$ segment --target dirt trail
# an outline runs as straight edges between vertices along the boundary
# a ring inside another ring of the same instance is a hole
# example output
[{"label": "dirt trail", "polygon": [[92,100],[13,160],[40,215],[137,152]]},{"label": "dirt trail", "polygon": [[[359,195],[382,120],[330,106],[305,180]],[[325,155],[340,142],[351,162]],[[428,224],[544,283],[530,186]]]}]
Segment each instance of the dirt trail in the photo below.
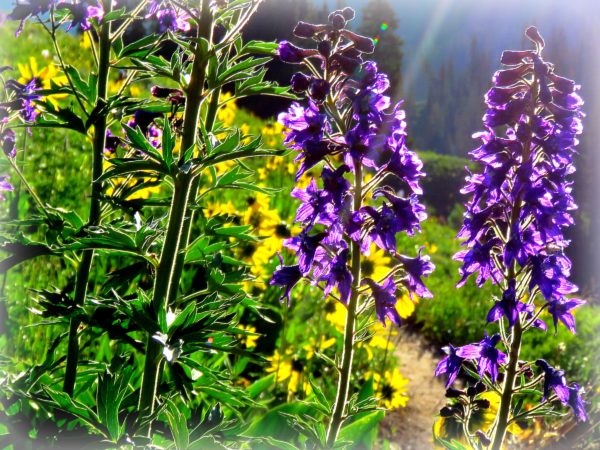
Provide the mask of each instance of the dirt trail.
[{"label": "dirt trail", "polygon": [[407,387],[410,400],[405,408],[388,413],[381,426],[381,437],[387,438],[391,443],[391,448],[397,450],[420,450],[433,448],[432,437],[432,429],[434,418],[445,402],[444,394],[445,390],[442,381],[434,377],[434,370],[439,359],[432,351],[430,347],[419,334],[405,328],[400,331],[395,353],[399,359],[401,373],[410,380]]}]

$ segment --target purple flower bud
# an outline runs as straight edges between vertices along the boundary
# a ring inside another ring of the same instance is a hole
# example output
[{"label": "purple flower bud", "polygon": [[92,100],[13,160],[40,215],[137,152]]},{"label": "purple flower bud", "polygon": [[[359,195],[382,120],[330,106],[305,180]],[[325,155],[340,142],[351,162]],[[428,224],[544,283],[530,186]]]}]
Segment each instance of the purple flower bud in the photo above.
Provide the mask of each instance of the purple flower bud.
[{"label": "purple flower bud", "polygon": [[316,103],[320,103],[324,101],[329,93],[330,89],[330,85],[326,80],[314,78],[310,84],[309,92],[311,97]]},{"label": "purple flower bud", "polygon": [[376,315],[378,319],[385,328],[386,324],[386,318],[389,318],[391,322],[400,327],[401,319],[396,309],[396,304],[397,300],[396,295],[396,286],[392,277],[388,277],[381,285],[368,278],[363,279],[363,283],[369,286],[375,301]]},{"label": "purple flower bud", "polygon": [[531,72],[533,68],[533,64],[522,64],[518,66],[513,68],[502,70],[497,71],[493,76],[492,81],[496,86],[511,86],[518,82],[522,80],[524,76]]},{"label": "purple flower bud", "polygon": [[344,28],[346,24],[346,20],[341,12],[342,11],[336,11],[332,13],[331,13],[328,18],[329,22],[333,25],[334,29],[339,30],[343,29]]},{"label": "purple flower bud", "polygon": [[545,43],[538,30],[535,26],[531,26],[525,31],[525,35],[533,42],[535,43],[538,50],[539,51],[540,51],[544,48],[545,44]]},{"label": "purple flower bud", "polygon": [[300,48],[287,41],[281,41],[278,48],[278,54],[282,61],[289,63],[301,63],[306,57],[314,55],[317,52],[309,50]]},{"label": "purple flower bud", "polygon": [[502,54],[500,59],[501,63],[507,65],[511,66],[518,65],[524,62],[524,60],[534,58],[535,52],[531,50],[516,51],[514,50],[505,50]]},{"label": "purple flower bud", "polygon": [[15,134],[14,130],[10,129],[5,129],[0,136],[0,142],[2,146],[3,151],[6,156],[13,159],[16,155],[16,143]]},{"label": "purple flower bud", "polygon": [[349,7],[346,7],[342,9],[341,13],[346,21],[348,21],[353,20],[355,16],[355,12],[353,8]]},{"label": "purple flower bud", "polygon": [[156,85],[151,87],[150,91],[152,95],[158,98],[166,98],[173,95],[183,95],[182,91],[178,89],[162,87]]},{"label": "purple flower bud", "polygon": [[354,43],[354,47],[358,50],[363,53],[373,53],[375,48],[375,43],[371,38],[360,35],[348,30],[343,30],[342,35],[349,39]]},{"label": "purple flower bud", "polygon": [[323,26],[311,24],[306,22],[300,21],[296,26],[293,31],[294,35],[301,38],[311,38],[323,29]]},{"label": "purple flower bud", "polygon": [[317,48],[319,53],[325,58],[329,58],[331,54],[332,43],[328,40],[323,40],[318,43]]},{"label": "purple flower bud", "polygon": [[290,266],[285,266],[283,262],[283,258],[278,254],[280,261],[280,265],[274,273],[272,278],[269,284],[283,286],[285,289],[284,293],[279,300],[287,299],[288,306],[291,304],[291,292],[294,286],[299,282],[302,277],[302,274],[298,265]]},{"label": "purple flower bud", "polygon": [[14,187],[7,181],[8,177],[9,176],[2,175],[4,176],[0,176],[0,200],[5,200],[4,192],[9,192],[14,191]]},{"label": "purple flower bud", "polygon": [[299,93],[303,92],[307,90],[311,82],[312,77],[306,75],[300,72],[296,72],[292,77],[290,83],[291,87],[294,92]]}]

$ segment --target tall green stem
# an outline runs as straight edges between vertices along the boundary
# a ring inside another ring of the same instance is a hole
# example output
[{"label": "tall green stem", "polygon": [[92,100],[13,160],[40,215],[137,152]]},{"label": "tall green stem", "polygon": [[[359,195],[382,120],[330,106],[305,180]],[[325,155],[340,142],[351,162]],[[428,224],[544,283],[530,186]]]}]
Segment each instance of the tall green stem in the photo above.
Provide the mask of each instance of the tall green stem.
[{"label": "tall green stem", "polygon": [[[339,369],[339,377],[336,398],[331,419],[327,433],[326,444],[328,448],[332,448],[335,443],[344,420],[348,398],[354,350],[354,342],[356,322],[356,316],[361,278],[360,255],[360,243],[353,241],[351,243],[351,268],[353,279],[352,290],[348,304],[344,335],[344,339],[341,366]],[[362,200],[362,172],[360,162],[355,159],[354,162],[355,171],[354,200],[353,210],[357,211],[361,208]]]},{"label": "tall green stem", "polygon": [[[166,298],[169,287],[172,283],[179,283],[172,276],[181,238],[181,224],[185,215],[188,203],[191,182],[190,175],[182,174],[176,179],[169,217],[169,221],[155,280],[152,302],[153,308],[157,314],[168,307]],[[153,413],[160,369],[162,347],[149,332],[147,337],[145,361],[139,404],[140,417],[148,417]]]},{"label": "tall green stem", "polygon": [[[195,210],[189,209],[183,223],[182,232],[181,248],[176,263],[174,271],[174,276],[180,278],[183,271],[185,256],[184,250],[189,244],[191,237],[192,225],[194,221]],[[212,94],[209,104],[205,122],[205,128],[210,134],[214,125],[219,102],[220,89],[216,89]],[[196,199],[200,185],[200,178],[196,177],[192,182],[190,193],[190,199],[192,202]],[[172,285],[167,295],[168,301],[172,302],[176,299],[178,291],[178,285]]]},{"label": "tall green stem", "polygon": [[[184,235],[183,225],[189,213],[190,194],[195,178],[190,170],[186,172],[180,172],[175,176],[173,197],[169,214],[169,219],[167,230],[155,279],[152,301],[153,308],[157,314],[166,310],[169,305],[169,293],[177,290],[181,274],[176,272],[178,257],[179,253],[182,249],[182,243]],[[206,68],[207,55],[201,54],[201,46],[197,44],[191,74],[190,82],[186,91],[186,103],[181,144],[182,158],[184,152],[196,144],[200,107],[202,102]],[[149,418],[154,411],[155,400],[160,373],[162,347],[150,333],[147,337],[145,362],[139,401],[139,410],[141,418]],[[198,39],[212,27],[208,0],[201,0],[201,22],[198,27]],[[152,427],[148,424],[146,431],[149,435]]]},{"label": "tall green stem", "polygon": [[[107,118],[105,114],[101,114],[94,125],[92,176],[90,206],[89,216],[87,226],[95,226],[100,222],[101,212],[100,196],[102,191],[102,186],[94,181],[102,175],[103,153],[106,141]],[[96,105],[106,101],[107,89],[110,66],[110,22],[104,22],[101,26],[99,41],[99,58]],[[73,395],[75,385],[79,352],[78,330],[80,322],[79,318],[71,318],[69,328],[67,361],[63,389],[66,394]],[[82,254],[77,273],[74,294],[74,301],[76,305],[83,305],[87,291],[91,266],[94,254],[93,250],[85,250]],[[110,12],[112,1],[105,0],[103,5],[106,12]]]},{"label": "tall green stem", "polygon": [[509,355],[509,364],[505,376],[504,386],[497,418],[497,424],[495,430],[494,437],[491,450],[500,450],[505,436],[508,424],[511,404],[514,390],[514,385],[521,346],[522,336],[522,328],[520,316],[515,325],[514,333]]}]

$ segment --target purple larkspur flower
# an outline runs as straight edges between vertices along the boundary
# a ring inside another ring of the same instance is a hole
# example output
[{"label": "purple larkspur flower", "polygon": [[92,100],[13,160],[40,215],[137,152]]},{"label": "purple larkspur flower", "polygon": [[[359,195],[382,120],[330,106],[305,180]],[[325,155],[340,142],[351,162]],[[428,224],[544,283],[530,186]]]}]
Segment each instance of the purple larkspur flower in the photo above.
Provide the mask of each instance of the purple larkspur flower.
[{"label": "purple larkspur flower", "polygon": [[411,297],[413,293],[422,298],[430,298],[434,296],[432,294],[427,288],[421,279],[430,275],[436,267],[430,260],[430,256],[426,255],[422,256],[421,254],[424,247],[421,247],[418,252],[417,257],[412,258],[402,255],[397,255],[397,259],[403,266],[406,276],[405,284]]},{"label": "purple larkspur flower", "polygon": [[307,274],[311,269],[315,256],[315,252],[326,235],[327,234],[322,232],[313,235],[309,235],[307,230],[305,230],[299,234],[301,235],[284,240],[284,246],[295,251],[298,257],[299,265],[302,274]]},{"label": "purple larkspur flower", "polygon": [[562,298],[553,299],[548,302],[548,312],[552,315],[555,328],[556,331],[557,329],[559,319],[572,333],[576,334],[576,329],[575,320],[571,311],[586,303],[584,300],[573,298],[568,299],[560,297]]},{"label": "purple larkspur flower", "polygon": [[478,287],[482,287],[486,280],[491,279],[495,284],[501,278],[502,274],[500,270],[495,266],[491,253],[493,248],[501,243],[500,239],[494,238],[482,244],[476,241],[470,249],[460,251],[454,255],[454,259],[463,263],[463,265],[459,270],[461,277],[457,287],[463,286],[466,282],[470,275],[479,272],[476,281]]},{"label": "purple larkspur flower", "polygon": [[477,360],[479,377],[483,377],[486,373],[490,375],[492,382],[496,381],[498,376],[498,372],[500,365],[505,364],[507,359],[506,354],[496,348],[496,345],[500,342],[501,338],[499,334],[491,336],[486,335],[483,340],[476,344],[470,344],[458,348],[456,354],[466,360]]},{"label": "purple larkspur flower", "polygon": [[285,138],[284,143],[289,147],[298,150],[302,150],[306,142],[318,142],[322,140],[324,134],[329,128],[326,115],[320,112],[318,106],[311,101],[306,109],[298,103],[294,101],[291,105],[288,111],[279,115],[278,121],[290,130]]},{"label": "purple larkspur flower", "polygon": [[363,211],[372,219],[373,224],[368,234],[368,238],[376,244],[380,248],[391,253],[396,253],[396,234],[401,231],[403,231],[394,211],[388,204],[383,204],[380,211],[370,206],[363,207]]},{"label": "purple larkspur flower", "polygon": [[564,374],[564,370],[558,370],[551,366],[543,359],[538,359],[535,364],[542,369],[544,373],[543,394],[542,400],[547,400],[549,397],[551,388],[555,392],[560,401],[564,404],[568,403],[569,395],[569,391]]},{"label": "purple larkspur flower", "polygon": [[8,176],[4,175],[0,177],[0,200],[5,200],[4,192],[9,192],[14,191],[14,187],[6,180],[8,180]]},{"label": "purple larkspur flower", "polygon": [[280,265],[274,273],[269,283],[271,285],[277,285],[285,288],[283,295],[280,297],[280,301],[287,298],[287,304],[291,304],[291,292],[293,288],[302,278],[302,274],[298,265],[285,266],[283,262],[283,258],[278,254],[280,261]]},{"label": "purple larkspur flower", "polygon": [[94,19],[101,21],[104,15],[104,10],[100,2],[94,2],[80,1],[82,2],[70,3],[61,2],[55,7],[58,9],[68,9],[72,17],[71,21],[67,27],[67,31],[75,27],[77,27],[84,31],[90,30],[92,24],[91,20]]},{"label": "purple larkspur flower", "polygon": [[13,11],[8,16],[9,19],[14,20],[19,20],[20,24],[15,33],[16,36],[19,36],[27,19],[33,16],[41,15],[47,13],[55,2],[55,0],[26,0],[24,1],[17,1]]},{"label": "purple larkspur flower", "polygon": [[187,12],[180,8],[174,7],[169,5],[163,4],[159,1],[152,1],[149,7],[145,18],[152,18],[156,20],[158,24],[160,33],[168,31],[176,32],[179,31],[185,32],[190,31],[191,27],[189,22],[190,16]]},{"label": "purple larkspur flower", "polygon": [[327,296],[335,286],[337,287],[339,294],[339,300],[346,305],[350,295],[353,278],[348,268],[348,258],[349,252],[347,248],[345,248],[328,263],[328,272],[317,279],[326,282],[324,291],[324,295]]},{"label": "purple larkspur flower", "polygon": [[41,89],[40,81],[36,78],[33,78],[24,84],[20,83],[15,80],[8,80],[5,84],[6,91],[12,93],[11,100],[1,105],[9,111],[16,111],[25,122],[33,122],[40,113],[35,104],[35,100],[41,99],[37,92]]},{"label": "purple larkspur flower", "polygon": [[520,313],[525,313],[530,314],[534,311],[534,306],[530,304],[526,304],[518,300],[516,294],[516,283],[514,279],[509,282],[508,288],[503,292],[501,300],[495,303],[488,313],[487,320],[488,323],[499,321],[503,317],[507,318],[510,327],[513,327],[517,321]]},{"label": "purple larkspur flower", "polygon": [[577,287],[567,279],[570,274],[571,264],[570,260],[563,254],[555,254],[548,256],[541,254],[536,255],[532,255],[529,259],[531,267],[531,279],[529,285],[531,291],[536,285],[546,300],[550,300],[557,297],[561,298],[565,295],[571,294],[577,292]]},{"label": "purple larkspur flower", "polygon": [[16,155],[16,139],[14,130],[8,128],[4,130],[0,136],[0,143],[2,147],[4,154],[10,158],[14,158]]},{"label": "purple larkspur flower", "polygon": [[573,383],[569,388],[569,393],[568,406],[572,409],[574,414],[578,421],[582,422],[586,422],[588,419],[585,409],[584,402],[582,397],[583,389],[577,383]]},{"label": "purple larkspur flower", "polygon": [[[298,23],[294,31],[295,36],[311,40],[312,47],[307,49],[284,40],[278,44],[278,55],[282,61],[300,65],[300,69],[291,78],[291,89],[306,98],[305,105],[294,101],[287,111],[278,115],[278,121],[287,128],[284,145],[298,152],[294,162],[300,163],[296,175],[296,182],[310,169],[312,174],[320,171],[320,180],[316,175],[306,187],[293,189],[292,196],[300,200],[296,220],[305,228],[298,236],[285,241],[284,245],[297,253],[299,272],[313,284],[325,283],[324,291],[326,295],[337,286],[342,303],[351,298],[352,283],[358,283],[347,262],[351,260],[355,271],[359,266],[354,258],[368,255],[373,242],[389,254],[396,255],[396,237],[399,232],[413,233],[420,230],[420,224],[427,216],[418,196],[423,193],[418,181],[424,176],[420,158],[406,147],[406,119],[399,102],[389,113],[390,99],[386,94],[390,82],[373,61],[363,61],[363,55],[374,51],[373,40],[346,29],[347,22],[355,16],[353,10],[346,8],[333,12],[325,24]],[[386,317],[398,325],[401,321],[395,307],[396,283],[405,283],[411,293],[426,296],[430,295],[421,278],[429,274],[434,266],[419,254],[417,258],[407,259],[406,273],[401,274],[401,265],[381,286],[369,278],[363,281],[371,287],[377,318],[385,324]],[[407,195],[392,190],[376,191],[390,172],[411,190]],[[363,168],[372,168],[376,173],[374,180],[367,182]]]},{"label": "purple larkspur flower", "polygon": [[462,365],[464,358],[458,356],[456,348],[450,344],[442,349],[446,354],[446,356],[440,360],[435,370],[435,376],[440,376],[444,374],[449,375],[445,386],[448,387],[456,380]]},{"label": "purple larkspur flower", "polygon": [[[486,316],[488,324],[505,318],[508,325],[500,324],[511,346],[509,368],[517,364],[523,368],[517,351],[521,342],[520,332],[532,326],[546,330],[547,324],[537,316],[546,308],[553,318],[555,331],[560,320],[573,334],[576,330],[572,311],[586,302],[568,297],[579,289],[569,281],[571,263],[564,251],[570,242],[564,237],[564,229],[574,224],[573,211],[577,209],[572,193],[573,155],[582,129],[583,101],[577,92],[580,88],[575,83],[554,73],[554,66],[543,60],[541,53],[545,44],[536,27],[526,29],[526,36],[535,43],[535,50],[504,51],[501,61],[507,67],[496,72],[492,78],[493,86],[485,95],[487,109],[483,119],[485,130],[472,136],[482,140],[481,145],[469,153],[480,169],[474,173],[469,172],[466,186],[460,191],[469,196],[463,226],[458,234],[467,248],[457,253],[454,258],[462,262],[460,286],[472,275],[479,272],[475,283],[480,287],[490,278],[494,284],[506,286],[501,299],[496,301]],[[489,374],[493,382],[497,380],[499,371],[509,358],[495,346],[500,342],[500,334],[490,337],[486,335],[482,342],[458,348],[455,352],[458,357],[476,362],[479,375]],[[552,390],[562,403],[570,407],[579,421],[587,419],[578,384],[567,385],[563,371],[553,368],[543,359],[535,362],[544,372],[543,401],[548,400]],[[523,387],[507,369],[507,384]],[[527,288],[530,296],[526,304],[520,297]],[[540,305],[536,300],[538,292],[546,303]],[[504,416],[497,420],[503,426]]]},{"label": "purple larkspur flower", "polygon": [[296,188],[292,190],[291,196],[300,200],[302,204],[298,209],[296,217],[296,222],[312,225],[317,221],[326,225],[331,225],[331,220],[328,216],[328,210],[330,206],[330,196],[327,191],[318,189],[315,179],[313,177],[306,189]]},{"label": "purple larkspur flower", "polygon": [[396,304],[397,300],[396,295],[396,285],[392,277],[388,277],[381,285],[369,278],[364,278],[363,283],[370,287],[375,304],[376,316],[385,328],[386,324],[386,318],[389,318],[391,322],[399,326],[401,323],[401,319],[396,309]]},{"label": "purple larkspur flower", "polygon": [[346,165],[342,165],[333,171],[329,167],[324,167],[321,174],[324,190],[328,193],[332,203],[337,211],[342,205],[344,197],[350,189],[350,183],[344,178],[344,174],[350,171],[350,168]]},{"label": "purple larkspur flower", "polygon": [[387,189],[379,189],[374,192],[373,197],[376,198],[380,196],[384,197],[389,201],[391,208],[396,216],[396,220],[398,227],[401,231],[405,231],[408,235],[412,236],[415,230],[420,231],[420,222],[424,221],[427,217],[424,206],[419,203],[418,195],[411,195],[407,198],[400,197],[394,194]]}]

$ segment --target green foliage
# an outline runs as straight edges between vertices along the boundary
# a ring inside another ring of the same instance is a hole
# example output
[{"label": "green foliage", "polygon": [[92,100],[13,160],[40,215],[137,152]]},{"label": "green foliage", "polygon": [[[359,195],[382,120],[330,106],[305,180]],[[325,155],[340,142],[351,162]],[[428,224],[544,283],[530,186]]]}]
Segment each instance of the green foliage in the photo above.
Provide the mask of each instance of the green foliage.
[{"label": "green foliage", "polygon": [[467,159],[459,157],[435,153],[427,151],[418,152],[424,164],[423,169],[427,176],[422,181],[424,196],[424,201],[428,208],[428,213],[443,217],[448,217],[453,210],[456,204],[463,204],[464,198],[459,192],[465,182],[465,177],[468,174],[465,168],[472,165]]}]

